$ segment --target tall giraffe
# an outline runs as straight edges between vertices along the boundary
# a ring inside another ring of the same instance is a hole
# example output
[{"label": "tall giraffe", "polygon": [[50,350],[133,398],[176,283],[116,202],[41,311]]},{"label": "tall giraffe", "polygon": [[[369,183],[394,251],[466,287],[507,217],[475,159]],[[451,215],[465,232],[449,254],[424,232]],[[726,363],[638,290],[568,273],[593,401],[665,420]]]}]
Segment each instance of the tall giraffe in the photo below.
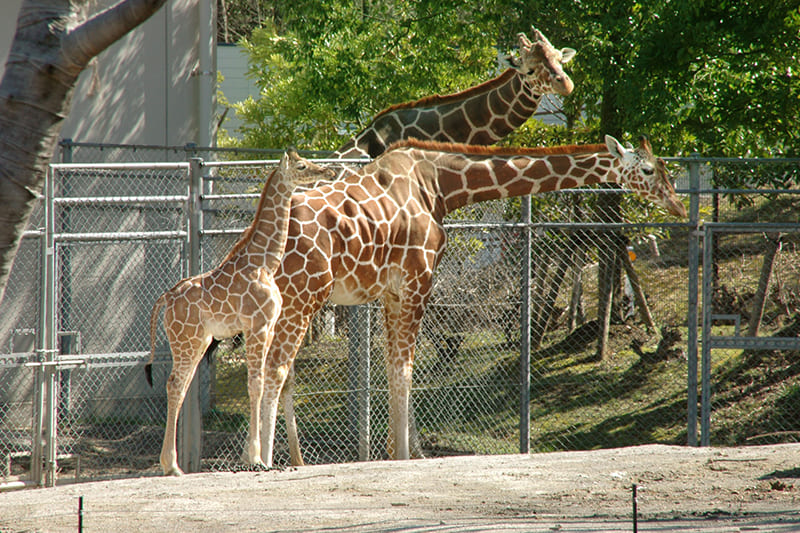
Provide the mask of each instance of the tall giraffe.
[{"label": "tall giraffe", "polygon": [[281,262],[288,235],[290,202],[295,185],[333,178],[335,173],[300,157],[291,149],[282,158],[263,188],[254,220],[218,267],[205,273],[181,280],[157,299],[151,313],[151,354],[145,370],[148,383],[152,386],[151,368],[155,352],[155,344],[160,308],[164,308],[164,325],[172,353],[173,365],[166,384],[168,404],[166,427],[160,461],[165,474],[182,475],[177,460],[175,436],[178,414],[198,364],[213,337],[225,338],[241,332],[245,334],[250,406],[250,426],[244,460],[251,464],[261,464],[260,410],[264,381],[264,364],[268,348],[273,338],[283,299],[273,276]]},{"label": "tall giraffe", "polygon": [[556,49],[539,30],[532,28],[532,41],[523,33],[518,34],[519,46],[519,58],[510,58],[512,66],[495,78],[461,92],[443,96],[437,95],[389,107],[374,117],[370,124],[334,153],[335,158],[377,157],[393,142],[410,138],[437,141],[487,145],[497,142],[522,125],[536,111],[544,94],[569,95],[573,89],[573,83],[563,69],[563,65],[572,59],[576,52],[571,48]]},{"label": "tall giraffe", "polygon": [[293,195],[286,252],[275,278],[284,300],[274,341],[267,356],[263,405],[262,460],[271,466],[275,425],[280,394],[310,320],[326,301],[344,305],[363,304],[380,298],[383,302],[387,343],[386,360],[390,392],[390,415],[396,459],[408,459],[408,404],[416,340],[423,313],[431,291],[434,271],[447,244],[442,222],[447,213],[473,203],[606,182],[622,183],[675,216],[686,217],[685,209],[676,196],[663,160],[654,156],[648,141],[643,138],[638,149],[626,149],[615,139],[607,135],[605,145],[543,149],[502,149],[411,140],[397,143],[371,163],[339,180],[298,192]]}]

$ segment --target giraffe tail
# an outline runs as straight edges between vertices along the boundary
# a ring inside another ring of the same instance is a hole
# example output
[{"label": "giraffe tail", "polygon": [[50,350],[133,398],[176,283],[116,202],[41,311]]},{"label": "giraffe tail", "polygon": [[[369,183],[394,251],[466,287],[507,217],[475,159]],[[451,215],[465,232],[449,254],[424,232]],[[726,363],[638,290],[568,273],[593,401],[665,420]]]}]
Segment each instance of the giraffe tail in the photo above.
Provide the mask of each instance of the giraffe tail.
[{"label": "giraffe tail", "polygon": [[155,343],[158,325],[158,319],[161,308],[165,306],[167,293],[163,293],[156,301],[151,312],[150,323],[150,358],[144,369],[147,382],[151,387],[153,386],[152,373],[152,366],[155,355]]}]

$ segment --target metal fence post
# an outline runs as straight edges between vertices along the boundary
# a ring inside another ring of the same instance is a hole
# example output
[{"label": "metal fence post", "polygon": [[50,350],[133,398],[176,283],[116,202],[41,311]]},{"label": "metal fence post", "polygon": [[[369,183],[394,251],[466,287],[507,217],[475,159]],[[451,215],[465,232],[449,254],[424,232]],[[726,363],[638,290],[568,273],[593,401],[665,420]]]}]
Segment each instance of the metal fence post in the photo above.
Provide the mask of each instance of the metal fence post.
[{"label": "metal fence post", "polygon": [[62,139],[62,140],[59,144],[61,148],[61,163],[73,163],[73,143],[71,138]]},{"label": "metal fence post", "polygon": [[714,237],[712,228],[706,225],[704,229],[703,251],[702,310],[702,347],[700,360],[701,378],[701,401],[700,424],[700,446],[710,446],[710,382],[711,318],[713,283],[711,271],[713,267],[713,249]]},{"label": "metal fence post", "polygon": [[[196,372],[185,398],[179,420],[180,450],[179,455],[179,464],[185,472],[195,472],[200,471],[202,427],[199,387],[199,372]],[[188,258],[188,275],[193,276],[201,273],[200,240],[202,225],[202,180],[203,162],[201,158],[192,158],[190,162],[187,236]]]},{"label": "metal fence post", "polygon": [[700,253],[699,244],[700,235],[699,226],[699,193],[700,187],[699,170],[700,166],[699,154],[694,153],[689,163],[689,187],[690,191],[688,261],[688,299],[687,322],[687,355],[688,363],[687,386],[688,395],[687,408],[687,445],[692,446],[697,446],[697,423],[698,385],[697,381],[698,373],[698,319],[699,257]]},{"label": "metal fence post", "polygon": [[45,220],[45,231],[42,240],[42,281],[38,359],[38,363],[34,366],[36,375],[35,384],[33,443],[31,466],[32,481],[40,485],[55,486],[57,444],[56,439],[56,413],[57,403],[55,399],[57,392],[53,366],[46,364],[54,362],[56,341],[55,322],[56,318],[55,307],[56,288],[55,269],[54,208],[54,188],[52,171],[47,171],[44,194]]},{"label": "metal fence post", "polygon": [[520,376],[519,447],[520,453],[530,453],[530,344],[531,340],[530,325],[531,297],[530,293],[531,281],[531,196],[524,196],[522,200],[521,216],[523,224],[523,256],[521,268],[521,294],[520,332],[521,336],[520,347]]}]

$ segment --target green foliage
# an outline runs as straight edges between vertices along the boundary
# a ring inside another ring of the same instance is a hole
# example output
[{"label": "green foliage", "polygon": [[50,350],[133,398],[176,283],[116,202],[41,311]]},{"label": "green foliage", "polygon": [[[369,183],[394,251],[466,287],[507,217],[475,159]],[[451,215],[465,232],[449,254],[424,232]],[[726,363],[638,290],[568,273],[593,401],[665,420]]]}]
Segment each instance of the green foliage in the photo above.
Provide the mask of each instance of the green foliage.
[{"label": "green foliage", "polygon": [[250,53],[251,73],[262,91],[260,97],[235,105],[245,124],[239,146],[273,148],[292,144],[302,148],[330,149],[338,147],[385,106],[429,95],[457,91],[488,79],[498,72],[494,56],[514,44],[517,31],[529,32],[531,23],[541,29],[556,46],[572,46],[579,53],[568,69],[577,89],[562,102],[568,128],[544,126],[534,118],[508,143],[532,145],[600,141],[606,132],[626,141],[648,133],[658,154],[680,155],[759,156],[800,156],[800,87],[796,44],[800,39],[800,0],[751,2],[679,0],[641,2],[626,0],[534,0],[524,3],[499,0],[483,3],[461,1],[359,2],[303,0],[265,4],[258,14],[262,23],[243,43]]},{"label": "green foliage", "polygon": [[[319,9],[318,3],[299,2],[283,20],[284,30],[272,23],[255,30],[250,39],[242,41],[250,56],[250,74],[261,89],[260,98],[238,103],[236,109],[245,122],[242,132],[244,145],[254,147],[278,147],[293,145],[303,148],[335,149],[369,122],[378,111],[392,104],[436,93],[446,93],[465,88],[485,76],[492,67],[496,54],[490,34],[474,30],[487,25],[483,8],[465,6],[460,2],[418,2],[376,5],[361,11],[348,2],[328,2],[325,9]],[[324,12],[325,16],[315,20],[315,12]]]}]

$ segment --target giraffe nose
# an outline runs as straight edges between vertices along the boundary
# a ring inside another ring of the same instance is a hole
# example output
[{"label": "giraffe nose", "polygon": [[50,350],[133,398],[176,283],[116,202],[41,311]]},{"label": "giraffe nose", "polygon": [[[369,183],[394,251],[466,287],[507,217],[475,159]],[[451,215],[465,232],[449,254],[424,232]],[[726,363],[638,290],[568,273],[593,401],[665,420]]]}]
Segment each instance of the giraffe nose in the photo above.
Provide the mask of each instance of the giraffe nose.
[{"label": "giraffe nose", "polygon": [[564,75],[557,75],[555,78],[557,92],[563,96],[569,95],[574,89],[574,85],[572,81],[568,76]]}]

